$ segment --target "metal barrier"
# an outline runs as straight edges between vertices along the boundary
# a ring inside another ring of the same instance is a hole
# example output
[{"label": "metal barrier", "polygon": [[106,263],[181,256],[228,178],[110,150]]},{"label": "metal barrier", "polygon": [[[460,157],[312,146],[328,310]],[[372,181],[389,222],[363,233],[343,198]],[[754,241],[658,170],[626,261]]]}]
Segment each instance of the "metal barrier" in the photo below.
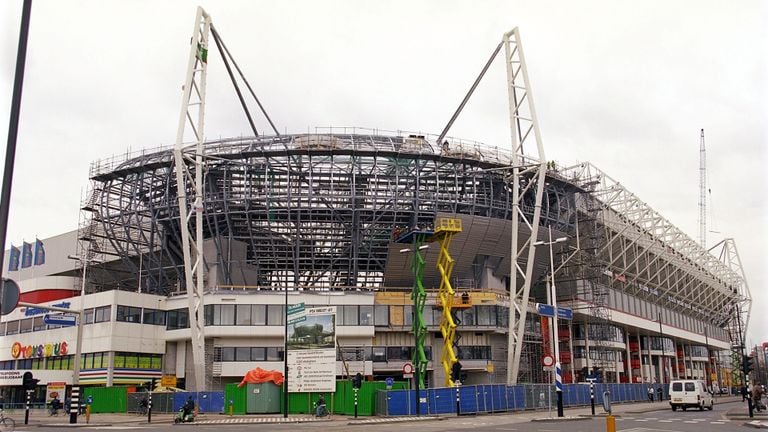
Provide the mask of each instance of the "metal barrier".
[{"label": "metal barrier", "polygon": [[[460,410],[461,414],[476,414],[556,407],[556,395],[553,384],[526,384],[511,386],[500,384],[492,385],[468,385],[459,387]],[[376,395],[376,414],[384,416],[410,416],[416,414],[416,390],[379,390]],[[455,402],[456,388],[431,388],[420,390],[421,401],[419,408],[419,415],[455,414],[457,407]],[[647,392],[648,384],[611,384],[595,383],[595,404],[602,404],[604,391],[610,392],[612,403],[647,401]],[[585,406],[590,404],[589,384],[564,384],[563,389],[563,403],[565,407]],[[654,390],[661,387],[666,395],[668,386],[656,384]]]},{"label": "metal barrier", "polygon": [[[174,413],[180,410],[189,397],[193,398],[200,413],[224,413],[224,392],[152,392],[152,409],[153,413]],[[142,399],[149,397],[147,392],[128,393],[127,406],[127,412],[132,413],[141,414],[140,404]]]}]

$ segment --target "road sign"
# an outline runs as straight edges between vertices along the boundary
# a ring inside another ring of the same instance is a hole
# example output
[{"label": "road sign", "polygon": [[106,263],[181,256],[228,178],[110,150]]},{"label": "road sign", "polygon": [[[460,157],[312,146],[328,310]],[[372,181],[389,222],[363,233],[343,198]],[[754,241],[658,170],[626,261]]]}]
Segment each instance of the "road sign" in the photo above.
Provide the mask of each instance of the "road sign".
[{"label": "road sign", "polygon": [[554,358],[550,355],[546,355],[542,356],[542,364],[546,367],[550,367],[554,365]]},{"label": "road sign", "polygon": [[300,303],[295,305],[291,305],[288,307],[287,314],[290,315],[300,313],[305,311],[305,304],[306,303],[302,302]]},{"label": "road sign", "polygon": [[49,325],[72,326],[76,325],[76,316],[73,315],[61,314],[44,315],[44,324]]},{"label": "road sign", "polygon": [[300,315],[302,316],[293,317],[288,319],[288,325],[290,325],[305,321],[306,321],[306,315]]},{"label": "road sign", "polygon": [[405,363],[402,368],[403,376],[405,378],[409,378],[413,377],[414,369],[414,367],[412,363]]},{"label": "road sign", "polygon": [[2,278],[2,282],[0,296],[0,314],[6,315],[13,311],[17,307],[19,300],[20,292],[18,284],[14,280]]},{"label": "road sign", "polygon": [[538,314],[543,316],[554,317],[555,313],[555,310],[554,306],[546,304],[538,303],[536,303],[536,307]]},{"label": "road sign", "polygon": [[386,387],[387,389],[391,389],[394,383],[394,379],[392,377],[388,377],[385,379]]},{"label": "road sign", "polygon": [[558,307],[557,310],[557,315],[559,319],[572,320],[573,318],[573,312],[571,309],[562,307]]}]

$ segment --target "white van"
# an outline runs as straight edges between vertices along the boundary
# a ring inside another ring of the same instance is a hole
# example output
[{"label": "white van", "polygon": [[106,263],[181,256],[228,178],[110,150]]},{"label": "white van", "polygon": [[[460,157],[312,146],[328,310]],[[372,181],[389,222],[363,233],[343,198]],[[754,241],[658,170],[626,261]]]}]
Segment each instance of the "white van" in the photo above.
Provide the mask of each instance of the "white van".
[{"label": "white van", "polygon": [[713,395],[708,391],[704,382],[699,380],[673,380],[670,384],[669,390],[670,404],[673,412],[680,406],[684,412],[688,407],[702,409],[706,408],[712,411],[714,403]]}]

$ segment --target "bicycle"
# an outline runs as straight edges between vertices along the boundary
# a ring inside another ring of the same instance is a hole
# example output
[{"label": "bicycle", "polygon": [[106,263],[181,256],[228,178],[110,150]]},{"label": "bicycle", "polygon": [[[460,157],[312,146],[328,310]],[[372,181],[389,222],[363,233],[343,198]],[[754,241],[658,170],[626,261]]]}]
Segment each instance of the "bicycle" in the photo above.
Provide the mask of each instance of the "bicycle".
[{"label": "bicycle", "polygon": [[4,412],[1,408],[0,411],[0,430],[5,431],[14,431],[15,429],[15,420],[9,417],[5,416]]}]

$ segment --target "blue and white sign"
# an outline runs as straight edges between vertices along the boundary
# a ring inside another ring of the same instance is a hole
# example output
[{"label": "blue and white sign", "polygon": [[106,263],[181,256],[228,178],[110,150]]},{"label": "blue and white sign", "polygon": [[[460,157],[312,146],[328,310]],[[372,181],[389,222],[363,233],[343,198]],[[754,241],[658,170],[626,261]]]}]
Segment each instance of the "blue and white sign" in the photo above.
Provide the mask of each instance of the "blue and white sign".
[{"label": "blue and white sign", "polygon": [[76,325],[76,316],[72,315],[62,314],[54,314],[52,315],[45,315],[43,320],[46,325],[72,326]]},{"label": "blue and white sign", "polygon": [[537,312],[538,314],[543,316],[554,317],[555,313],[555,309],[554,306],[547,304],[537,303],[536,306]]},{"label": "blue and white sign", "polygon": [[388,389],[392,389],[394,383],[394,379],[391,377],[387,377],[385,380],[387,390]]},{"label": "blue and white sign", "polygon": [[562,307],[558,307],[557,310],[557,315],[559,319],[572,320],[573,318],[573,312],[571,309]]}]

